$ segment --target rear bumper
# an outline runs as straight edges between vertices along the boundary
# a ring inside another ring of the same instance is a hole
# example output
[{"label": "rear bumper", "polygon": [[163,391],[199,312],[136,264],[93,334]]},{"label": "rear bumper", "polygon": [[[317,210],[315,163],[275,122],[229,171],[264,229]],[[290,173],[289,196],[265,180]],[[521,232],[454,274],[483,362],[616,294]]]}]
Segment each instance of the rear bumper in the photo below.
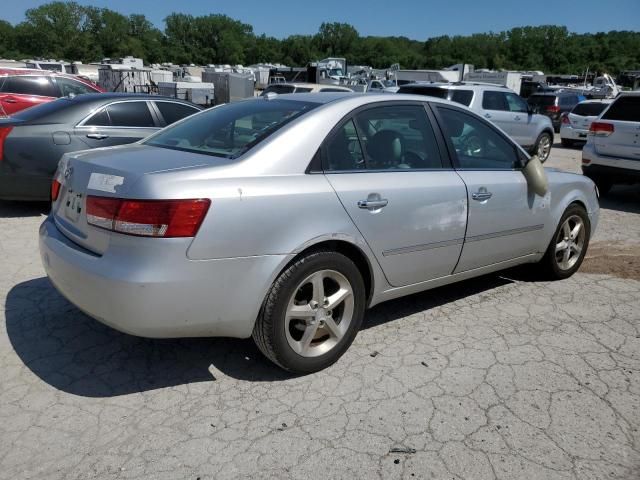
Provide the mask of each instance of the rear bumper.
[{"label": "rear bumper", "polygon": [[[288,260],[287,255],[276,255],[196,261],[187,259],[183,243],[166,242],[166,248],[139,249],[119,248],[112,244],[103,256],[95,255],[72,242],[59,231],[49,216],[40,227],[40,251],[42,262],[49,278],[60,293],[81,310],[103,323],[123,332],[144,337],[164,338],[202,336],[225,336],[245,338],[250,336],[262,302],[275,276]],[[164,239],[142,239],[160,242]],[[167,250],[159,256],[159,251]]]},{"label": "rear bumper", "polygon": [[586,142],[588,133],[588,130],[576,128],[562,124],[560,130],[560,137],[563,139]]},{"label": "rear bumper", "polygon": [[582,170],[585,175],[594,178],[596,177],[605,178],[614,183],[636,183],[640,182],[640,160],[614,157],[600,155],[596,152],[592,143],[587,143],[583,149],[582,154],[583,163],[582,164]]}]

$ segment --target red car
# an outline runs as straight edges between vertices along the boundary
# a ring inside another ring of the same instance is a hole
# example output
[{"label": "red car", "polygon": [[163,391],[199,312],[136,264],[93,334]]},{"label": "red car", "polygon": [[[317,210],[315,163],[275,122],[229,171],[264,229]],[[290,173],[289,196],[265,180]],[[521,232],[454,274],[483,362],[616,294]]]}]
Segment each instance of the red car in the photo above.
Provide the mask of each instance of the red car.
[{"label": "red car", "polygon": [[96,85],[86,80],[73,75],[63,74],[40,70],[28,69],[7,69],[0,68],[0,116],[8,116],[29,107],[54,100],[54,99],[72,94],[76,95],[86,93],[99,93],[105,91]]}]

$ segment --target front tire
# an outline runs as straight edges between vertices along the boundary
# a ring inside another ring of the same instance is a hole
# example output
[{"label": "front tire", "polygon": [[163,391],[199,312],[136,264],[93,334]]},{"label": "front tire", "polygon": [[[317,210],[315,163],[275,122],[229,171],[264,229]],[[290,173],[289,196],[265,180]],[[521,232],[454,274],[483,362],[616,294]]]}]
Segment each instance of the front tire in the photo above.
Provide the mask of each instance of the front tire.
[{"label": "front tire", "polygon": [[564,279],[573,275],[581,266],[590,241],[590,222],[586,211],[581,206],[574,204],[568,207],[561,219],[546,252],[539,265],[547,277],[551,279]]},{"label": "front tire", "polygon": [[539,160],[543,163],[547,160],[550,155],[551,150],[553,142],[552,136],[548,132],[544,132],[539,135],[534,148],[534,153],[538,156]]},{"label": "front tire", "polygon": [[284,369],[295,373],[306,374],[321,370],[336,362],[353,342],[363,320],[366,300],[364,281],[356,265],[347,257],[331,250],[319,250],[311,252],[297,260],[284,270],[272,285],[254,327],[252,336],[259,349],[269,359]]}]

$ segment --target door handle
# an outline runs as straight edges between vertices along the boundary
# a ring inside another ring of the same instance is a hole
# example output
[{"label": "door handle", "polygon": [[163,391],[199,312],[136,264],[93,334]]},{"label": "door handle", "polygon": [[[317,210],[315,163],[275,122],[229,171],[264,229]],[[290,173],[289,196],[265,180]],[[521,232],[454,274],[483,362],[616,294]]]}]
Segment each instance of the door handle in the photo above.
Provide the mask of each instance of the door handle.
[{"label": "door handle", "polygon": [[362,209],[377,210],[387,206],[389,200],[385,199],[380,199],[378,200],[361,200],[357,202],[358,207]]},{"label": "door handle", "polygon": [[17,103],[17,102],[18,101],[13,98],[5,98],[2,100],[6,103],[14,104]]},{"label": "door handle", "polygon": [[109,136],[105,134],[91,133],[90,133],[85,136],[88,138],[100,140],[108,138]]},{"label": "door handle", "polygon": [[490,118],[492,117],[491,114],[487,113],[483,116],[485,116],[485,118]]},{"label": "door handle", "polygon": [[472,194],[472,199],[479,201],[484,201],[489,199],[493,196],[491,192],[483,191],[479,191]]},{"label": "door handle", "polygon": [[514,120],[519,121],[521,120],[521,117],[520,116],[516,116],[515,115]]}]

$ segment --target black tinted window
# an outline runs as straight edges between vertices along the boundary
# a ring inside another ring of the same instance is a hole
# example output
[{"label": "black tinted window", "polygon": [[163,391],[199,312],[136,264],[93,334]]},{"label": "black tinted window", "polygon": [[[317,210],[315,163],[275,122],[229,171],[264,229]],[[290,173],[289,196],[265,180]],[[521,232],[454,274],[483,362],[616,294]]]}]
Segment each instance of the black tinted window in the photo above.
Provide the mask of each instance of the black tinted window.
[{"label": "black tinted window", "polygon": [[171,124],[197,112],[198,110],[194,108],[187,105],[171,102],[156,102],[156,105],[160,111],[167,125]]},{"label": "black tinted window", "polygon": [[556,97],[551,95],[532,95],[527,99],[529,105],[536,106],[551,106],[555,104]]},{"label": "black tinted window", "polygon": [[499,170],[509,170],[521,167],[514,146],[498,133],[495,129],[476,117],[465,113],[441,107],[437,107],[444,123],[444,132],[453,145],[456,153],[459,168],[464,169]]},{"label": "black tinted window", "polygon": [[597,116],[601,114],[608,105],[607,103],[600,102],[596,103],[582,103],[575,106],[571,113],[576,115],[583,116]]},{"label": "black tinted window", "polygon": [[402,93],[420,95],[430,96],[438,98],[446,99],[448,95],[449,90],[444,88],[425,86],[408,86],[404,87],[400,87],[397,93]]},{"label": "black tinted window", "polygon": [[49,78],[42,76],[16,76],[12,77],[7,77],[2,86],[2,91],[8,93],[32,95],[55,97],[59,97],[60,95],[53,86]]},{"label": "black tinted window", "polygon": [[115,126],[136,127],[154,127],[155,125],[153,119],[146,102],[144,101],[136,101],[134,102],[125,102],[112,104],[107,107],[111,121],[111,125]]},{"label": "black tinted window", "polygon": [[442,167],[440,156],[433,130],[423,107],[419,106],[398,106],[374,107],[357,114],[355,118],[366,159],[367,168],[375,170],[386,169],[433,169]]},{"label": "black tinted window", "polygon": [[502,111],[508,110],[508,106],[505,97],[505,93],[503,92],[485,91],[483,94],[482,107],[487,110]]},{"label": "black tinted window", "polygon": [[468,107],[471,103],[473,96],[473,90],[462,90],[456,89],[451,91],[450,100],[464,105]]},{"label": "black tinted window", "polygon": [[110,126],[111,124],[109,117],[107,113],[106,108],[102,108],[86,121],[85,121],[84,125],[89,126]]},{"label": "black tinted window", "polygon": [[325,149],[327,162],[326,169],[332,171],[339,171],[365,169],[365,162],[361,146],[353,120],[349,120],[331,136],[326,145]]},{"label": "black tinted window", "polygon": [[255,99],[220,106],[167,128],[150,138],[146,143],[153,146],[200,153],[226,158],[236,158],[271,135],[283,126],[316,107],[315,103],[276,99],[271,100]]},{"label": "black tinted window", "polygon": [[602,119],[612,120],[629,121],[640,122],[640,96],[622,96],[617,99],[614,102],[603,116]]},{"label": "black tinted window", "polygon": [[56,79],[56,83],[61,92],[62,96],[86,94],[87,93],[95,93],[97,92],[81,82],[65,78],[57,77]]}]

